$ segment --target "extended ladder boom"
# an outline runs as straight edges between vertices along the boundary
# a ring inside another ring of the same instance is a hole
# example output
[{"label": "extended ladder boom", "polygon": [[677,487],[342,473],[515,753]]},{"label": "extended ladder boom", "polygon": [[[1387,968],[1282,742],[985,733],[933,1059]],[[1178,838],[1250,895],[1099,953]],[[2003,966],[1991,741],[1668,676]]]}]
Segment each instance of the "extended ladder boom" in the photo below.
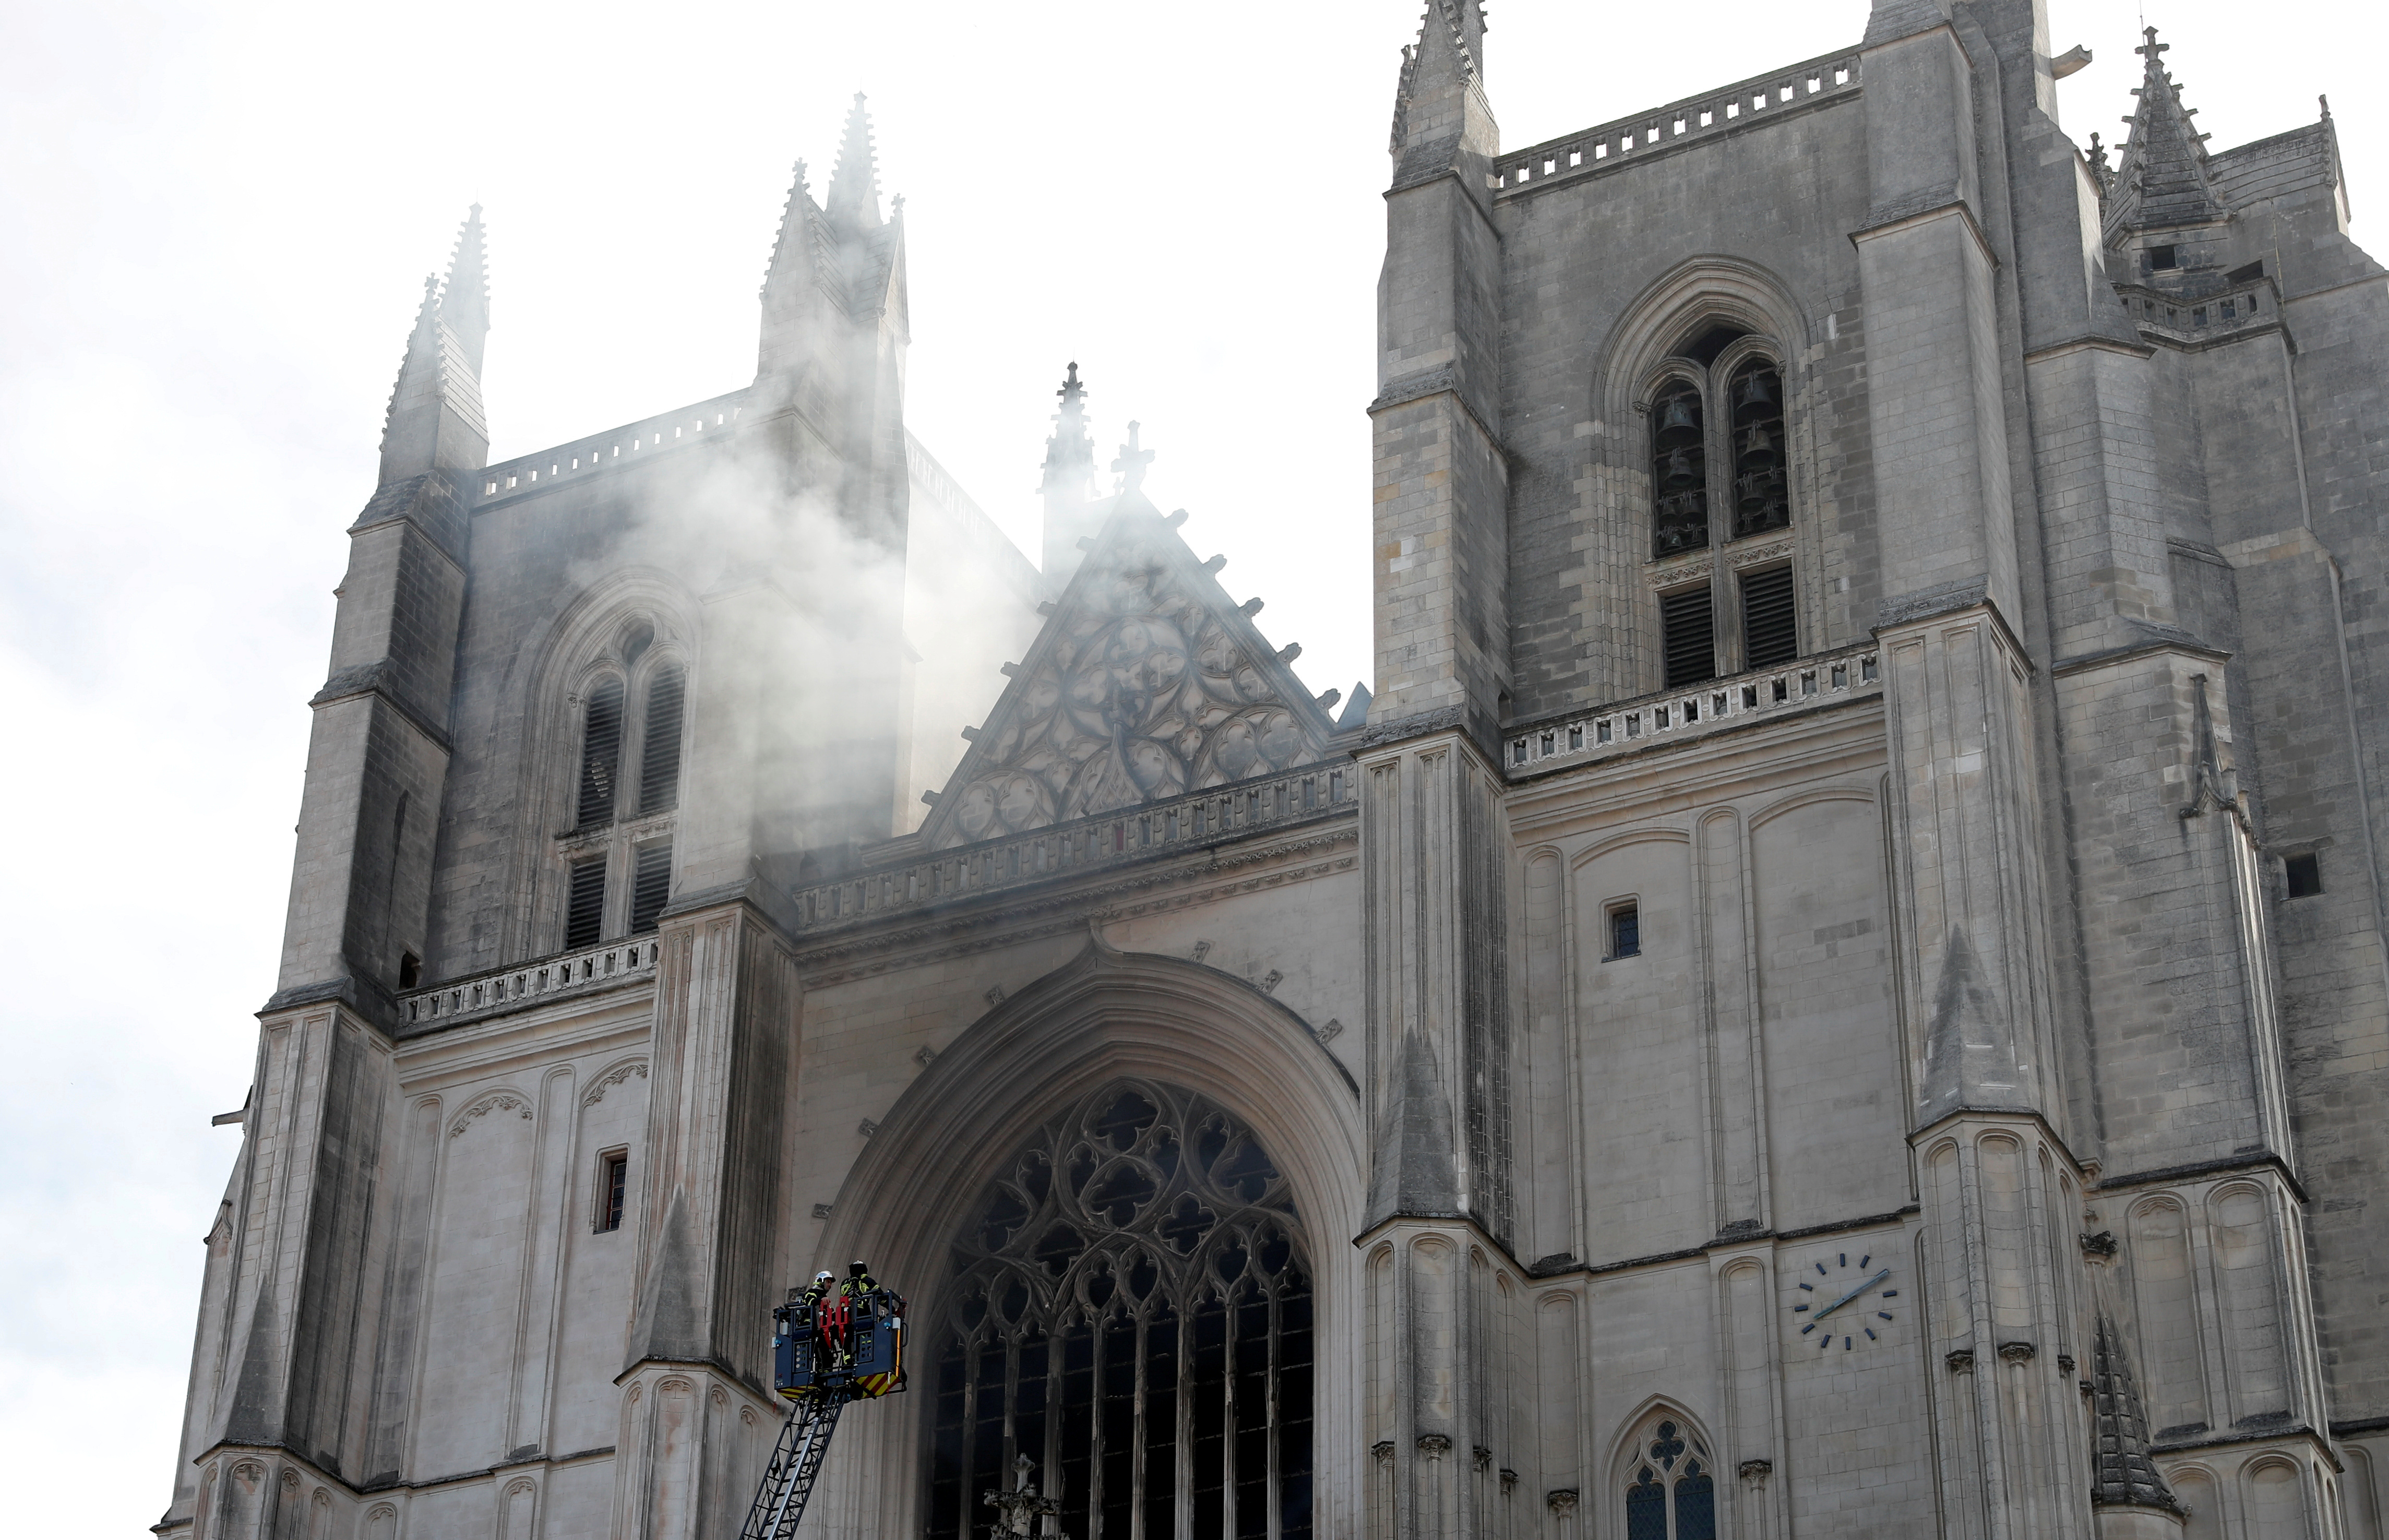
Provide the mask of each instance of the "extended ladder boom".
[{"label": "extended ladder boom", "polygon": [[805,1396],[791,1408],[741,1534],[741,1540],[790,1540],[798,1527],[844,1405],[851,1397],[842,1389],[831,1389]]}]

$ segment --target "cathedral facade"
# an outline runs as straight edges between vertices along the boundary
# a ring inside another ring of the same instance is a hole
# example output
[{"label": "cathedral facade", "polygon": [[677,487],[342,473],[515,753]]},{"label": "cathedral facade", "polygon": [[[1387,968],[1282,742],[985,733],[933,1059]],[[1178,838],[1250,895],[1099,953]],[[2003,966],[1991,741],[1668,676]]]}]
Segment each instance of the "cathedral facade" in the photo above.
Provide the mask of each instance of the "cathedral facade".
[{"label": "cathedral facade", "polygon": [[1046,452],[1043,551],[1021,556],[904,426],[904,229],[882,206],[861,101],[823,197],[798,172],[766,281],[755,380],[711,401],[492,465],[477,375],[490,314],[478,210],[409,339],[315,710],[279,991],[264,1005],[241,1154],[211,1231],[169,1538],[729,1537],[777,1433],[767,1317],[792,1285],[858,1257],[910,1299],[910,1389],[849,1414],[805,1534],[1138,1540],[1763,1540],[1789,1535],[2378,1540],[2389,1534],[2389,1235],[2367,1217],[2389,1178],[2389,984],[2380,858],[2389,697],[2387,272],[2354,245],[2331,119],[2211,151],[2153,33],[2121,148],[2060,130],[2053,84],[2088,57],[2054,45],[2039,0],[1882,0],[1849,47],[1525,149],[1500,144],[1478,0],[1432,0],[1397,83],[1373,420],[1374,694],[1316,697],[1143,489],[1144,451],[1098,454],[1074,365]]}]

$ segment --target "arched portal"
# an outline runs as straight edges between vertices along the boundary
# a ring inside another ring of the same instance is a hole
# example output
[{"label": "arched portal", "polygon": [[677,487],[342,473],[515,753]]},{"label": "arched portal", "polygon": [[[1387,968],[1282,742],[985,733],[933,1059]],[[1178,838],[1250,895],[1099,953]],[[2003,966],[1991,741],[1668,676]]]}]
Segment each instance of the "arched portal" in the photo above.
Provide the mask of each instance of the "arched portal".
[{"label": "arched portal", "polygon": [[1312,1534],[1313,1275],[1290,1188],[1249,1127],[1208,1097],[1156,1080],[1119,1078],[1096,1088],[1048,1121],[1000,1168],[953,1241],[944,1315],[918,1357],[931,1394],[927,1534],[936,1540],[987,1534],[997,1512],[985,1495],[1028,1485],[1058,1502],[1061,1533],[1086,1540],[1208,1535],[1307,1537]]}]

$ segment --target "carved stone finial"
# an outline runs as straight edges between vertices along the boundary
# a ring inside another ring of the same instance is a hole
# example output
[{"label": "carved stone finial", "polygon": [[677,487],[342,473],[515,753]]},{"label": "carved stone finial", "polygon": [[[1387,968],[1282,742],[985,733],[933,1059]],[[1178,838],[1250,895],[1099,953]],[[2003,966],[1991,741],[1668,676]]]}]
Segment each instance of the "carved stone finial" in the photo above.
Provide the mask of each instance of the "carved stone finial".
[{"label": "carved stone finial", "polygon": [[1128,440],[1110,467],[1119,478],[1118,490],[1121,494],[1135,492],[1141,489],[1146,467],[1155,457],[1154,452],[1140,447],[1140,423],[1131,420],[1128,425]]},{"label": "carved stone finial", "polygon": [[2319,94],[2318,98],[2321,120],[2327,121],[2331,120],[2332,114],[2329,107],[2327,94]]}]

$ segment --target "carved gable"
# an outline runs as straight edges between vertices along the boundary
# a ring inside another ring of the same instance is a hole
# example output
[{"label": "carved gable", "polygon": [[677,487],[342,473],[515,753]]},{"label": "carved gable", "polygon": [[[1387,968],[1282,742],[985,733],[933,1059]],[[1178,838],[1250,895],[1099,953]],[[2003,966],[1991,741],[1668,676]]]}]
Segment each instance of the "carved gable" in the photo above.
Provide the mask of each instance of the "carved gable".
[{"label": "carved gable", "polygon": [[928,848],[946,848],[1139,806],[1318,761],[1333,727],[1313,696],[1151,505],[1131,492],[1109,521],[921,831]]}]

